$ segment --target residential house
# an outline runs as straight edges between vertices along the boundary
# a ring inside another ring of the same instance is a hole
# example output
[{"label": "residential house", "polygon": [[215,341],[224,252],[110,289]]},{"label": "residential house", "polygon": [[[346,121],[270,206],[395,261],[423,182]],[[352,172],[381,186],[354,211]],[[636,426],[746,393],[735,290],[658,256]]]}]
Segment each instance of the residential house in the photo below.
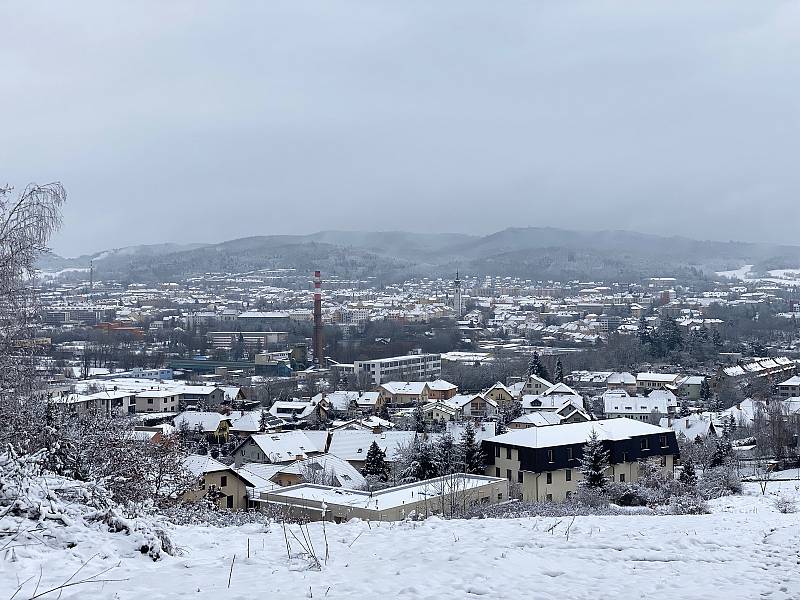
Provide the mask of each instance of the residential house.
[{"label": "residential house", "polygon": [[678,374],[643,372],[636,375],[636,385],[638,393],[642,394],[646,394],[653,390],[666,389],[673,391],[677,390],[679,380],[681,376]]},{"label": "residential house", "polygon": [[324,453],[324,444],[315,443],[304,431],[296,430],[279,433],[255,434],[244,440],[234,449],[233,457],[237,467],[248,462],[273,463],[287,463]]},{"label": "residential house", "polygon": [[520,486],[522,499],[528,501],[562,501],[574,494],[581,479],[580,464],[584,446],[594,430],[609,452],[610,462],[607,474],[610,479],[617,482],[633,481],[639,477],[638,460],[656,459],[666,473],[672,474],[674,461],[679,452],[674,431],[626,418],[620,418],[552,426],[517,429],[481,442],[488,462],[485,473],[516,482]]},{"label": "residential house", "polygon": [[181,396],[180,391],[174,389],[158,389],[144,390],[136,393],[136,413],[149,413],[156,412],[160,413],[167,412],[178,412]]},{"label": "residential house", "polygon": [[206,437],[209,441],[220,442],[227,441],[231,424],[230,419],[226,416],[216,412],[188,411],[182,413],[173,420],[173,424],[177,430],[184,431],[196,437]]},{"label": "residential house", "polygon": [[378,387],[380,401],[391,406],[400,407],[404,407],[413,406],[419,404],[424,404],[428,401],[430,389],[427,382],[397,381],[392,381],[383,384]]},{"label": "residential house", "polygon": [[786,399],[793,397],[800,397],[800,376],[796,375],[784,381],[783,381],[776,386],[777,390],[777,394],[779,398]]},{"label": "residential house", "polygon": [[248,508],[249,502],[248,487],[252,487],[253,483],[246,479],[232,468],[206,455],[189,455],[184,463],[187,469],[197,480],[197,484],[194,488],[183,493],[181,499],[186,502],[198,502],[211,493],[219,509],[243,510]]},{"label": "residential house", "polygon": [[446,400],[451,398],[458,393],[458,388],[456,385],[441,379],[438,379],[434,381],[428,382],[428,400]]},{"label": "residential house", "polygon": [[553,384],[537,375],[531,374],[526,380],[522,392],[523,395],[539,395],[543,393],[548,389],[552,387]]},{"label": "residential house", "polygon": [[632,395],[637,392],[637,377],[628,372],[613,372],[606,380],[607,390],[616,390],[621,389]]}]

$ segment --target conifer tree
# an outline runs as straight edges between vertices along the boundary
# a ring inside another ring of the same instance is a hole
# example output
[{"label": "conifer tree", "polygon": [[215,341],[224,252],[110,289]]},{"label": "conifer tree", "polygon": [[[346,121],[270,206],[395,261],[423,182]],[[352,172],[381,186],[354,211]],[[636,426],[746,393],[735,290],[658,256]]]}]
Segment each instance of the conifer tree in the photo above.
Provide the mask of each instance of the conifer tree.
[{"label": "conifer tree", "polygon": [[267,410],[262,408],[259,420],[259,431],[263,433],[269,428],[269,414]]},{"label": "conifer tree", "polygon": [[733,453],[733,449],[730,437],[729,421],[727,419],[723,419],[723,433],[721,437],[717,439],[715,448],[708,465],[713,468],[725,465],[732,459]]},{"label": "conifer tree", "polygon": [[580,462],[580,468],[583,478],[579,485],[584,488],[591,488],[599,490],[604,489],[609,482],[605,472],[609,465],[609,451],[605,448],[596,431],[593,429],[591,434],[583,448],[583,455]]},{"label": "conifer tree", "polygon": [[362,470],[363,475],[369,477],[374,477],[383,482],[388,481],[389,475],[389,469],[385,459],[387,457],[374,440],[368,450],[364,466]]},{"label": "conifer tree", "polygon": [[390,419],[390,415],[388,410],[388,406],[386,402],[382,403],[380,408],[378,412],[378,417],[385,420],[389,421]]},{"label": "conifer tree", "polygon": [[697,477],[693,462],[690,460],[686,460],[683,465],[683,469],[679,477],[679,481],[689,488],[694,488],[697,483]]},{"label": "conifer tree", "polygon": [[683,398],[680,404],[680,409],[679,416],[683,417],[687,417],[691,415],[689,407],[688,400],[689,399]]},{"label": "conifer tree", "polygon": [[550,382],[550,377],[549,373],[547,369],[542,363],[539,356],[538,352],[534,352],[531,360],[528,367],[528,377],[535,375]]},{"label": "conifer tree", "polygon": [[452,435],[448,431],[440,436],[433,449],[433,462],[436,468],[437,475],[442,476],[454,474],[463,470],[463,457],[459,447]]},{"label": "conifer tree", "polygon": [[485,468],[484,463],[484,457],[482,449],[476,440],[475,429],[472,422],[467,422],[460,441],[460,451],[463,458],[465,472],[471,474],[483,474]]},{"label": "conifer tree", "polygon": [[554,383],[562,383],[564,378],[563,365],[559,357],[556,363],[556,367],[555,374]]},{"label": "conifer tree", "polygon": [[428,429],[427,425],[424,418],[424,413],[421,404],[417,404],[412,414],[412,420],[414,431],[418,433],[427,433]]},{"label": "conifer tree", "polygon": [[641,346],[646,346],[651,340],[649,330],[646,319],[644,313],[640,317],[638,325],[637,335]]},{"label": "conifer tree", "polygon": [[433,451],[430,443],[419,439],[415,437],[411,450],[412,457],[406,468],[401,474],[404,482],[414,482],[433,478],[437,476],[436,468],[433,461]]}]

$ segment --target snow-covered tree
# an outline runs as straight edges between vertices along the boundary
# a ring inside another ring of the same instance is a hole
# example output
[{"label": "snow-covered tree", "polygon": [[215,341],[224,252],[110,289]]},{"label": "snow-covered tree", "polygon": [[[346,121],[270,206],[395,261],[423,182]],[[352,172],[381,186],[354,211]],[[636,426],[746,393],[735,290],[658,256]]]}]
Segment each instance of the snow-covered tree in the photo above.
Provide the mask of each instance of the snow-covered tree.
[{"label": "snow-covered tree", "polygon": [[476,439],[475,429],[472,422],[467,422],[460,441],[460,451],[463,458],[464,472],[472,474],[484,474],[485,462],[483,451]]},{"label": "snow-covered tree", "polygon": [[680,404],[680,409],[679,416],[686,417],[690,416],[690,411],[688,402],[688,398],[682,398]]},{"label": "snow-covered tree", "polygon": [[412,414],[412,422],[413,430],[418,433],[422,434],[427,433],[428,429],[427,424],[424,418],[424,413],[421,404],[417,404]]},{"label": "snow-covered tree", "polygon": [[431,443],[421,439],[417,436],[412,444],[401,451],[401,457],[403,464],[400,473],[400,478],[403,483],[409,483],[428,479],[436,477],[437,473],[433,457],[433,451]]},{"label": "snow-covered tree", "polygon": [[259,431],[263,433],[269,428],[269,424],[270,416],[269,412],[265,409],[262,408],[260,415],[259,422]]},{"label": "snow-covered tree", "polygon": [[374,440],[368,449],[362,473],[365,477],[372,477],[376,478],[380,481],[385,482],[389,480],[389,468],[386,462],[386,457],[385,453]]},{"label": "snow-covered tree", "polygon": [[606,472],[609,466],[609,452],[605,447],[594,429],[583,447],[583,454],[580,463],[580,470],[583,476],[583,480],[578,484],[584,488],[590,488],[601,490],[606,487],[609,481]]},{"label": "snow-covered tree", "polygon": [[439,437],[434,445],[433,452],[433,460],[438,476],[449,475],[455,473],[462,472],[464,467],[461,449],[450,432],[446,432]]},{"label": "snow-covered tree", "polygon": [[692,488],[696,486],[698,480],[694,465],[694,463],[690,460],[684,460],[682,471],[679,477],[679,481],[687,487]]},{"label": "snow-covered tree", "polygon": [[556,363],[556,368],[555,372],[554,383],[562,383],[564,379],[563,365],[559,357]]},{"label": "snow-covered tree", "polygon": [[542,363],[539,356],[538,352],[534,352],[528,366],[528,377],[535,375],[550,382],[550,377],[549,373],[547,369]]}]

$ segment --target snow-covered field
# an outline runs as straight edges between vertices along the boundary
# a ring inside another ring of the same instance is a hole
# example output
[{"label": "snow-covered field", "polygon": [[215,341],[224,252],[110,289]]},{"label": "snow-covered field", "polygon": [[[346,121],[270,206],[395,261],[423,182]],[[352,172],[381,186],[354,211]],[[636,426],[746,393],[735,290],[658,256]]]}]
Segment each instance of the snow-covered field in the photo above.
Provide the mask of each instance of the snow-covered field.
[{"label": "snow-covered field", "polygon": [[[615,599],[641,598],[678,599],[800,599],[800,514],[780,514],[772,503],[779,494],[798,496],[797,482],[771,482],[765,497],[756,484],[747,484],[746,495],[712,501],[712,515],[551,518],[455,521],[432,519],[421,522],[326,525],[329,557],[326,564],[323,530],[319,522],[308,527],[322,568],[312,568],[309,559],[295,555],[301,547],[290,535],[293,556],[288,558],[283,528],[251,525],[234,528],[174,527],[170,533],[182,553],[156,562],[140,554],[126,535],[66,529],[76,545],[70,549],[49,549],[41,545],[14,548],[13,559],[7,548],[0,566],[0,598],[11,598],[20,582],[32,577],[15,598],[30,598],[41,572],[39,592],[64,582],[91,557],[73,581],[116,565],[102,577],[126,580],[65,588],[61,598],[158,599],[162,598],[291,599],[303,598],[354,599],[367,598],[430,599],[466,598]],[[300,538],[298,525],[290,528]],[[233,573],[227,586],[234,555]]]}]

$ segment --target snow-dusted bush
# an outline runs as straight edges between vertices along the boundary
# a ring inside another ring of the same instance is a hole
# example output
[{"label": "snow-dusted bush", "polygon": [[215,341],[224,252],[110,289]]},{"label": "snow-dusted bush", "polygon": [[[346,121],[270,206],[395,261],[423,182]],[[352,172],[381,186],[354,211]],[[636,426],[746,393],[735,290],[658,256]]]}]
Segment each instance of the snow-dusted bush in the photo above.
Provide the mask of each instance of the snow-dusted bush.
[{"label": "snow-dusted bush", "polygon": [[652,515],[656,514],[653,510],[643,507],[628,509],[605,503],[592,506],[571,499],[564,502],[512,502],[490,505],[479,505],[474,507],[466,514],[465,518],[513,518],[540,517],[561,517],[599,515],[607,516],[626,515]]},{"label": "snow-dusted bush", "polygon": [[786,496],[781,496],[774,501],[774,505],[776,509],[780,512],[784,514],[788,514],[797,512],[797,506],[795,501],[793,498]]},{"label": "snow-dusted bush", "polygon": [[57,533],[57,528],[72,527],[84,527],[124,533],[131,537],[131,543],[143,553],[157,561],[164,554],[173,554],[174,548],[165,531],[150,519],[127,515],[112,499],[111,494],[101,486],[92,482],[83,482],[47,472],[42,466],[48,462],[48,452],[43,450],[32,454],[19,455],[9,446],[0,456],[0,529],[17,531],[19,536],[33,543],[37,543],[45,528],[50,539],[63,540],[64,536]]},{"label": "snow-dusted bush", "polygon": [[697,487],[697,491],[703,498],[707,500],[741,493],[743,488],[741,480],[733,467],[729,465],[725,465],[718,467],[706,470],[698,482]]},{"label": "snow-dusted bush", "polygon": [[587,507],[596,508],[600,508],[607,507],[609,503],[609,498],[605,491],[594,487],[587,487],[579,486],[574,497],[576,503]]},{"label": "snow-dusted bush", "polygon": [[670,499],[669,506],[669,513],[677,515],[707,514],[711,511],[703,498],[696,494],[683,494],[685,495],[674,496]]}]

